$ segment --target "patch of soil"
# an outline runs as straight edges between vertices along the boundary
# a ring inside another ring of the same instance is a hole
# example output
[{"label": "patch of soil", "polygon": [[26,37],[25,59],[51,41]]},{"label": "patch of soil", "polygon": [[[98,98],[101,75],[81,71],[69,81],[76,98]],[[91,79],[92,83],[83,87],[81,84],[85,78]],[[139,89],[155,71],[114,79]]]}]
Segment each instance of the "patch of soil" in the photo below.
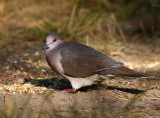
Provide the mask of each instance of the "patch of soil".
[{"label": "patch of soil", "polygon": [[[122,87],[111,86],[113,79],[107,80],[110,85],[106,86],[108,84],[102,85],[94,85],[91,87],[83,88],[82,90],[75,93],[62,93],[57,91],[57,90],[66,88],[65,87],[71,88],[70,84],[67,80],[60,79],[59,83],[56,86],[51,93],[45,95],[41,95],[33,94],[32,95],[20,94],[5,95],[1,93],[0,98],[0,107],[1,105],[0,111],[2,111],[10,104],[16,103],[16,110],[19,111],[26,109],[29,111],[26,113],[33,117],[40,115],[48,114],[50,116],[63,116],[92,117],[94,116],[99,117],[118,117],[122,116],[127,117],[141,117],[145,116],[146,117],[153,116],[157,117],[160,116],[160,90],[153,87],[141,90],[134,88],[125,88],[128,84],[124,85],[123,81],[118,84]],[[31,82],[35,85],[40,87],[43,82],[43,86],[49,86],[52,82],[52,84],[58,80],[45,80],[40,80],[34,83],[35,80],[31,79],[26,82]],[[116,81],[123,79],[121,78],[117,79]],[[59,88],[59,86],[63,87],[63,88]],[[155,85],[156,87],[156,82]]]}]

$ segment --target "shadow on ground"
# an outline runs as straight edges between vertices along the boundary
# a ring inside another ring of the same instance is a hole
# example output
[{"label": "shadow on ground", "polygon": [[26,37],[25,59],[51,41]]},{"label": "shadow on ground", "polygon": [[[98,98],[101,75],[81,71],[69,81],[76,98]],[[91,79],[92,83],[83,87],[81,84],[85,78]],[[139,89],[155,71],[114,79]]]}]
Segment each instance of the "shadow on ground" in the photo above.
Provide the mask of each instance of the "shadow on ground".
[{"label": "shadow on ground", "polygon": [[117,90],[128,93],[135,94],[143,93],[145,91],[136,89],[123,88],[120,88],[116,87],[108,86],[107,89],[112,90]]},{"label": "shadow on ground", "polygon": [[[30,78],[25,78],[24,81],[24,83],[28,83],[28,82],[34,85],[38,86],[42,86],[48,88],[52,88],[56,90],[58,90],[71,89],[72,87],[69,81],[65,79],[57,78],[47,79],[37,80]],[[143,93],[145,91],[141,90],[135,89],[124,88],[120,88],[111,86],[107,86],[106,90],[116,90],[128,93],[135,94]],[[95,84],[91,86],[85,87],[83,87],[79,90],[85,92],[91,90],[99,90],[106,87],[104,86],[106,85],[103,85],[100,83],[96,84]]]}]

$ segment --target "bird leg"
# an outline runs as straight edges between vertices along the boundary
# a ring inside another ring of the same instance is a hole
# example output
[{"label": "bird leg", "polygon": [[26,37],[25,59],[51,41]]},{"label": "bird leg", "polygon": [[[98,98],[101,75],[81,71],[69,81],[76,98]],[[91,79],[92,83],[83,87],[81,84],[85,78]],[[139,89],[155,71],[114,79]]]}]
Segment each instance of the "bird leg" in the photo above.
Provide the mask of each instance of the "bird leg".
[{"label": "bird leg", "polygon": [[75,93],[76,91],[76,89],[63,89],[65,90],[60,90],[57,92],[69,93]]}]

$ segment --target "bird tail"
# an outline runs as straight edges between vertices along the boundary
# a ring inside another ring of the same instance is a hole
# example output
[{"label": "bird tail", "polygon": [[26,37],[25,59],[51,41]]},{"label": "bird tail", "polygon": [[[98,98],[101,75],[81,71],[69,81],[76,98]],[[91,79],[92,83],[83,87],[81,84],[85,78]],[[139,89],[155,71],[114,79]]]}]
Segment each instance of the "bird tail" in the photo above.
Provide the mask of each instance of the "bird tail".
[{"label": "bird tail", "polygon": [[111,68],[100,73],[102,75],[112,74],[115,75],[119,75],[133,77],[148,77],[148,75],[147,74],[135,71],[124,66],[120,66],[122,67],[115,68]]}]

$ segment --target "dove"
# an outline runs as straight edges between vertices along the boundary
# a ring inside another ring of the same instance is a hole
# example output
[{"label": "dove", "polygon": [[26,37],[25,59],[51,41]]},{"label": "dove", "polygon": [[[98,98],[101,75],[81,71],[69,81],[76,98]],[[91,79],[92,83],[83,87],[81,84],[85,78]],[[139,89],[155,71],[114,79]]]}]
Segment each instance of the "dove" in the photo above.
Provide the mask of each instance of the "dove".
[{"label": "dove", "polygon": [[71,84],[73,89],[65,89],[61,91],[64,92],[75,92],[82,87],[89,86],[100,80],[100,76],[112,75],[119,76],[140,77],[144,77],[147,75],[144,73],[138,72],[128,68],[124,66],[124,64],[120,62],[118,62],[113,59],[105,54],[98,51],[93,48],[83,44],[75,42],[67,41],[61,36],[55,33],[51,33],[53,34],[48,35],[46,39],[46,43],[42,50],[46,50],[46,59],[49,66],[54,72],[64,78],[69,80]]}]

